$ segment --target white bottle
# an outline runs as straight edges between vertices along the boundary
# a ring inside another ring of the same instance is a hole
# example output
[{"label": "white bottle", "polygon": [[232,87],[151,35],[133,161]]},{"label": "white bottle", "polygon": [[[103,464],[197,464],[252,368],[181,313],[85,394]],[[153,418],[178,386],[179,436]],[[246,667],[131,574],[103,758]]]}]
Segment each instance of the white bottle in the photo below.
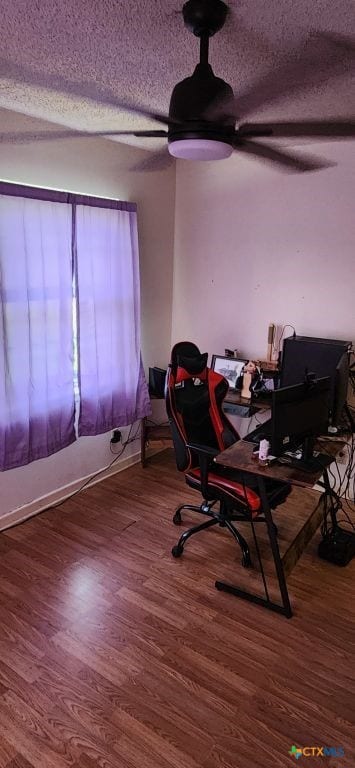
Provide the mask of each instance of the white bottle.
[{"label": "white bottle", "polygon": [[270,446],[269,440],[263,439],[260,441],[259,448],[259,462],[262,464],[266,464],[269,452]]}]

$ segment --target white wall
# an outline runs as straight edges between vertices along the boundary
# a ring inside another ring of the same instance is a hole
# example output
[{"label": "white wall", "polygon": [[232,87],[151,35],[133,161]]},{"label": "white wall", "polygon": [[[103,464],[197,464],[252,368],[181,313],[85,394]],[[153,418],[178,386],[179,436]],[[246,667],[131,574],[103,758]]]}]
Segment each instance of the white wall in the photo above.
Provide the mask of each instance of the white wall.
[{"label": "white wall", "polygon": [[[62,142],[39,142],[26,145],[0,145],[0,178],[3,180],[137,202],[140,258],[142,323],[142,351],[145,370],[150,365],[165,365],[170,351],[172,291],[175,188],[175,166],[156,172],[138,172],[130,170],[149,155],[146,151],[100,139],[76,139]],[[109,449],[109,434],[93,438],[82,438],[68,448],[50,457],[21,468],[0,473],[1,501],[0,517],[7,516],[9,512],[76,480],[92,474],[109,463],[113,457]],[[15,115],[17,129],[27,126],[21,115]],[[137,444],[132,448],[128,446],[124,456],[139,448]],[[7,124],[9,111],[3,110]],[[38,130],[43,127],[38,120]]]},{"label": "white wall", "polygon": [[[317,153],[337,161],[337,167],[311,174],[287,175],[236,155],[227,161],[212,163],[178,162],[175,205],[175,168],[153,173],[131,172],[132,165],[147,155],[142,151],[103,140],[82,139],[77,141],[19,146],[0,146],[1,177],[5,180],[136,201],[138,210],[141,263],[142,318],[142,346],[145,365],[166,365],[172,342],[187,338],[194,341],[205,351],[222,353],[225,347],[237,347],[246,355],[261,356],[265,354],[268,322],[294,324],[298,333],[355,339],[355,215],[355,160],[351,144],[325,144],[317,146]],[[2,515],[99,469],[111,460],[108,435],[95,438],[82,438],[73,445],[49,458],[0,475]],[[173,274],[174,205],[175,209],[174,292]]]},{"label": "white wall", "polygon": [[238,349],[246,356],[264,357],[266,353],[268,323],[292,324],[300,334],[349,339],[355,339],[355,159],[353,145],[345,142],[320,144],[302,148],[303,152],[311,151],[336,162],[337,166],[318,172],[290,175],[236,154],[228,160],[212,163],[177,162],[174,277],[173,342],[188,338],[198,344],[203,351],[222,353],[225,347]]}]

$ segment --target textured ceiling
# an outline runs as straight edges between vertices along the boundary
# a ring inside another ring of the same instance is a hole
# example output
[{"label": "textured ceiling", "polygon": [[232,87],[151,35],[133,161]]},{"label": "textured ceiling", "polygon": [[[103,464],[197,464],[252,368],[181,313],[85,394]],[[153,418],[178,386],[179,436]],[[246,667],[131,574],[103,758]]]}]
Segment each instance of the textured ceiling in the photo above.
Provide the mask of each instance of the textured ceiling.
[{"label": "textured ceiling", "polygon": [[[108,91],[118,98],[167,112],[172,89],[176,82],[191,74],[198,59],[198,40],[183,26],[180,0],[41,0],[1,0],[2,46],[0,64],[0,106],[67,126],[90,130],[159,127],[156,123],[97,103],[40,87],[58,77],[79,84],[84,82],[97,92]],[[348,35],[355,33],[355,8],[353,0],[243,0],[230,0],[231,13],[223,30],[212,39],[210,45],[210,61],[216,74],[231,84],[236,95],[263,73],[290,58],[299,57],[306,39],[315,57],[324,60],[325,81],[322,87],[312,83],[304,90],[253,113],[250,117],[290,118],[339,116],[354,113],[355,73],[349,62],[334,70],[340,77],[329,77],[328,47],[318,42],[313,32],[322,31]],[[129,138],[129,142],[152,150],[162,145],[162,140]]]}]

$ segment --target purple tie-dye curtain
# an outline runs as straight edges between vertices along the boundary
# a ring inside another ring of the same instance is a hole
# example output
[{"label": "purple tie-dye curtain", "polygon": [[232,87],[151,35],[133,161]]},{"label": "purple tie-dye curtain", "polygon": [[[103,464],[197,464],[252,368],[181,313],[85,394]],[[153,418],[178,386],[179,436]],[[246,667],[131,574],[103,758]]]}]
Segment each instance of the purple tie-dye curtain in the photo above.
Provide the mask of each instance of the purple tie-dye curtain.
[{"label": "purple tie-dye curtain", "polygon": [[87,205],[76,205],[76,243],[78,306],[78,347],[80,402],[79,435],[95,435],[120,426],[128,425],[151,412],[148,391],[140,357],[140,303],[137,219],[135,205],[126,205],[124,210],[112,203],[112,208],[94,207]]},{"label": "purple tie-dye curtain", "polygon": [[75,440],[74,423],[72,308],[72,205],[18,196],[0,195],[0,470],[9,469],[49,455],[63,448]]},{"label": "purple tie-dye curtain", "polygon": [[93,435],[130,424],[151,412],[150,403],[140,355],[140,301],[136,205],[28,187],[0,182],[0,469],[9,469],[49,455],[65,447],[75,440],[74,381],[77,369],[80,390],[79,435]]}]

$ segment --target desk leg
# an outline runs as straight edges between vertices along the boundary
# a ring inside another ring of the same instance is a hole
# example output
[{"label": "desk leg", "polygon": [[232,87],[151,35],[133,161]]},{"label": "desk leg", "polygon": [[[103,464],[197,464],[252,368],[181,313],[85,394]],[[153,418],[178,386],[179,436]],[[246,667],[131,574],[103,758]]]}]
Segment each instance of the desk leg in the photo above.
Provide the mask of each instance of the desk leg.
[{"label": "desk leg", "polygon": [[288,618],[292,617],[292,611],[289,598],[285,576],[282,561],[280,555],[277,537],[267,496],[264,481],[262,477],[258,476],[259,491],[265,516],[273,558],[277,575],[284,613]]},{"label": "desk leg", "polygon": [[216,581],[215,586],[218,590],[228,592],[273,611],[281,614],[288,618],[292,618],[292,613],[284,571],[278,545],[277,538],[263,478],[258,475],[258,487],[266,524],[272,553],[276,571],[282,603],[281,605],[273,602],[269,596],[267,585],[253,522],[251,524],[265,591],[265,598],[253,594],[245,591],[221,581]]}]

